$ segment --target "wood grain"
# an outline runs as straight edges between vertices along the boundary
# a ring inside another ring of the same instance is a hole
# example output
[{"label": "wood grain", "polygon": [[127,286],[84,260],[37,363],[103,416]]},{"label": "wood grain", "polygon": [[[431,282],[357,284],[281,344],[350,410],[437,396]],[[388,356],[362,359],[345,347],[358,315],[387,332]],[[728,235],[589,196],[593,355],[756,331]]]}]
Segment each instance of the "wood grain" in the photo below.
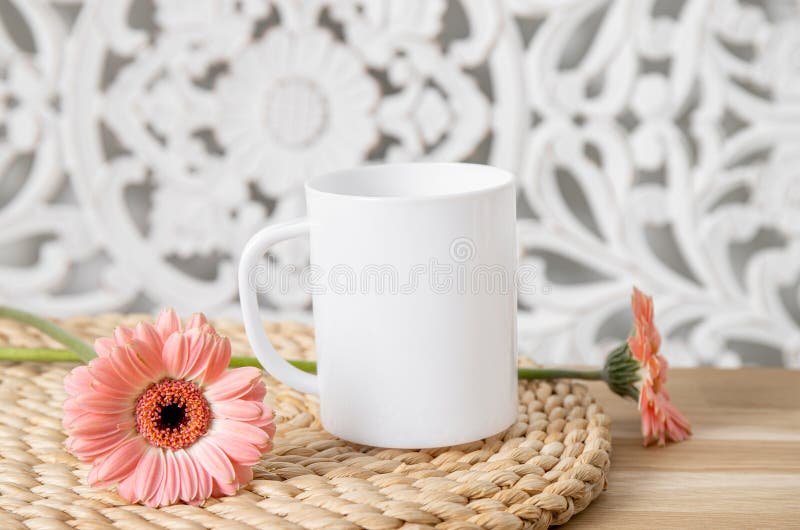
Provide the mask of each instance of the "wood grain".
[{"label": "wood grain", "polygon": [[590,383],[591,390],[612,417],[613,454],[608,490],[566,525],[571,529],[687,528],[800,528],[800,371],[755,368],[729,371],[712,369],[675,369],[670,371],[669,388],[673,399],[692,422],[694,435],[689,441],[660,448],[642,448],[639,427],[639,419],[635,404],[617,397],[600,383]]}]

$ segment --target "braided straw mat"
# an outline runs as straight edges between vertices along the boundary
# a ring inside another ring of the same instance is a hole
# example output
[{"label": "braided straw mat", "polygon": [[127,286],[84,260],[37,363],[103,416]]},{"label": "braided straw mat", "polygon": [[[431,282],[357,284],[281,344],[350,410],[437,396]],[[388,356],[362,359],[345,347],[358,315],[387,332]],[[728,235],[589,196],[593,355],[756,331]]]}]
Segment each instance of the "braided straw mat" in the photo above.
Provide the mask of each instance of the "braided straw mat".
[{"label": "braided straw mat", "polygon": [[[254,469],[254,480],[233,497],[209,500],[201,507],[178,505],[157,509],[127,504],[111,490],[91,488],[86,481],[89,468],[64,450],[62,425],[63,379],[73,365],[62,363],[0,363],[0,528],[70,529],[145,528],[191,529],[198,528],[307,528],[311,529],[478,528],[510,529],[541,528],[564,523],[587,506],[604,489],[610,461],[609,419],[584,386],[566,381],[519,383],[519,420],[505,432],[481,441],[455,447],[416,451],[355,446],[323,431],[318,418],[318,397],[301,394],[267,376],[268,400],[278,414],[278,428],[273,450]],[[313,329],[301,323],[267,324],[267,330],[278,350],[288,358],[313,358]],[[133,325],[147,315],[106,315],[61,320],[60,324],[88,340],[109,335],[117,324]],[[31,328],[0,319],[0,345],[23,347],[59,347],[56,343]],[[219,320],[216,328],[232,340],[234,355],[252,355],[241,324]]]}]

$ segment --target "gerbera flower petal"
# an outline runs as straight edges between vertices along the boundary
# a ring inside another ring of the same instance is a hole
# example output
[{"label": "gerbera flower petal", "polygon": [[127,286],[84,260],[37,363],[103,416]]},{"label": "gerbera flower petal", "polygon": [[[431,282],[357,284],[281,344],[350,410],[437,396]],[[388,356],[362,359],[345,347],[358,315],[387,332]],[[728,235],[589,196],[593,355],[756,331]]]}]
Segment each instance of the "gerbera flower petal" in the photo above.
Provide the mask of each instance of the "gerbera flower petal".
[{"label": "gerbera flower petal", "polygon": [[179,467],[173,451],[164,451],[165,464],[164,462],[165,476],[161,488],[160,495],[156,495],[153,502],[158,506],[162,506],[174,504],[178,500],[180,493],[180,482],[181,476]]},{"label": "gerbera flower petal", "polygon": [[656,396],[657,404],[662,411],[664,416],[664,425],[667,438],[672,441],[682,441],[689,437],[691,430],[689,422],[670,400],[668,394],[665,390]]},{"label": "gerbera flower petal", "polygon": [[241,464],[234,462],[234,467],[236,474],[237,479],[237,483],[240,485],[249,483],[253,478],[253,470],[251,466],[245,464]]},{"label": "gerbera flower petal", "polygon": [[209,365],[212,361],[214,355],[215,341],[220,340],[219,336],[215,334],[209,333],[198,328],[192,328],[184,333],[187,342],[188,356],[186,367],[184,371],[183,377],[190,380],[196,380],[202,384],[201,375],[207,371]]},{"label": "gerbera flower petal", "polygon": [[659,352],[661,341],[660,335],[654,323],[654,305],[651,297],[646,295],[635,286],[633,292],[631,299],[631,303],[634,320],[634,332],[632,336],[637,338],[642,343],[647,343],[649,352],[656,355]]},{"label": "gerbera flower petal", "polygon": [[163,347],[163,341],[160,335],[154,326],[147,322],[140,322],[134,329],[134,338],[146,344],[151,349],[156,352],[160,352]]},{"label": "gerbera flower petal", "polygon": [[157,492],[161,485],[164,475],[164,459],[162,450],[154,447],[149,447],[142,456],[135,471],[135,475],[134,494],[137,501],[143,501],[150,506],[149,501]]},{"label": "gerbera flower petal", "polygon": [[215,404],[214,409],[215,416],[240,421],[254,421],[260,419],[263,411],[261,402],[241,400],[223,401]]},{"label": "gerbera flower petal", "polygon": [[181,478],[179,483],[180,497],[184,502],[191,502],[200,497],[204,499],[209,495],[201,496],[199,489],[199,480],[195,466],[192,460],[183,448],[174,452],[178,473]]},{"label": "gerbera flower petal", "polygon": [[162,359],[168,374],[173,377],[178,378],[182,378],[185,373],[189,357],[188,341],[185,335],[181,333],[173,333],[165,342],[162,354]]},{"label": "gerbera flower petal", "polygon": [[133,330],[127,327],[123,326],[119,326],[114,329],[113,334],[114,340],[118,346],[124,346],[129,340],[133,338]]},{"label": "gerbera flower petal", "polygon": [[259,384],[263,385],[260,371],[254,367],[242,367],[233,369],[227,371],[214,382],[207,387],[206,396],[210,399],[216,401],[232,400],[241,398],[249,393]]},{"label": "gerbera flower petal", "polygon": [[150,379],[164,377],[166,368],[162,358],[161,350],[153,349],[149,343],[134,338],[126,345],[126,350],[130,359],[137,362],[136,368]]},{"label": "gerbera flower petal", "polygon": [[112,338],[103,337],[95,340],[94,345],[94,349],[98,356],[102,357],[108,355],[117,344]]},{"label": "gerbera flower petal", "polygon": [[116,390],[117,392],[130,397],[130,393],[138,388],[137,381],[130,379],[120,377],[117,372],[114,361],[110,355],[105,357],[100,357],[91,361],[87,367],[90,374],[90,377],[94,379],[93,383],[99,383],[107,388]]},{"label": "gerbera flower petal", "polygon": [[265,452],[272,448],[272,439],[274,439],[277,427],[274,420],[274,413],[270,407],[264,406],[265,409],[260,419],[252,423],[263,430],[267,433],[268,439],[267,444],[261,448]]},{"label": "gerbera flower petal", "polygon": [[117,489],[117,494],[124,499],[130,502],[139,502],[139,498],[136,491],[135,486],[137,480],[136,471],[138,468],[138,461],[137,465],[133,472],[123,479],[119,481]]},{"label": "gerbera flower petal", "polygon": [[264,448],[269,447],[270,441],[269,433],[262,429],[246,422],[230,420],[219,419],[214,422],[212,430],[223,433],[228,436],[233,437],[237,437],[259,448]]},{"label": "gerbera flower petal", "polygon": [[236,473],[231,461],[222,449],[213,442],[211,438],[204,438],[188,449],[187,453],[193,457],[195,464],[206,470],[213,478],[213,483],[215,488],[219,488],[222,493],[229,495],[235,492],[238,487],[236,480]]},{"label": "gerbera flower petal", "polygon": [[75,397],[77,405],[87,412],[99,414],[111,415],[115,416],[125,412],[132,412],[133,408],[132,400],[125,398],[121,398],[95,391],[89,391]]},{"label": "gerbera flower petal", "polygon": [[101,444],[99,443],[110,444],[102,448],[102,449],[109,452],[115,448],[116,444],[124,442],[128,436],[136,432],[134,428],[129,428],[121,429],[113,428],[104,432],[99,431],[83,434],[79,436],[73,436],[73,438],[80,438],[80,441],[88,444],[95,443]]},{"label": "gerbera flower petal", "polygon": [[162,311],[159,315],[156,321],[155,327],[161,338],[165,343],[171,334],[181,331],[181,323],[177,314],[173,309],[169,308]]},{"label": "gerbera flower petal", "polygon": [[[236,477],[233,487],[238,489],[239,485],[244,484],[252,480],[253,476],[252,468],[248,466],[233,463],[233,466]],[[219,484],[215,481],[212,495],[215,496],[229,495],[233,493],[228,493],[230,486],[227,487],[223,485]],[[235,493],[236,489],[231,490]]]},{"label": "gerbera flower petal", "polygon": [[106,486],[122,480],[132,473],[147,448],[147,444],[138,436],[132,433],[114,449],[96,461],[88,477],[89,483],[94,486]]},{"label": "gerbera flower petal", "polygon": [[186,326],[186,330],[202,328],[208,324],[208,321],[203,313],[194,313],[187,322]]},{"label": "gerbera flower petal", "polygon": [[659,332],[655,325],[651,324],[648,329],[648,333],[647,337],[650,342],[650,346],[652,351],[656,353],[660,351],[661,341],[661,337]]},{"label": "gerbera flower petal", "polygon": [[220,433],[216,433],[209,436],[209,441],[221,449],[226,455],[232,464],[237,463],[249,466],[253,466],[259,462],[262,452],[256,446],[237,437],[226,436]]},{"label": "gerbera flower petal", "polygon": [[65,390],[69,395],[74,396],[78,395],[82,392],[89,388],[93,379],[88,367],[89,366],[84,365],[74,368],[64,379],[64,386]]},{"label": "gerbera flower petal", "polygon": [[64,414],[62,420],[62,424],[69,433],[68,425],[73,421],[86,413],[76,402],[75,396],[70,396],[64,401],[63,408]]},{"label": "gerbera flower petal", "polygon": [[189,501],[193,504],[198,504],[213,495],[213,485],[214,483],[213,478],[200,464],[200,463],[190,457],[190,461],[195,468],[197,476],[198,493],[195,501]]},{"label": "gerbera flower petal", "polygon": [[654,314],[652,298],[646,295],[636,287],[634,287],[631,299],[632,310],[635,321],[641,321],[652,322]]},{"label": "gerbera flower petal", "polygon": [[65,441],[65,445],[69,451],[81,460],[85,461],[89,460],[93,461],[98,458],[108,454],[126,439],[127,433],[123,432],[112,432],[105,435],[91,436],[70,436]]},{"label": "gerbera flower petal", "polygon": [[202,374],[198,374],[198,380],[201,384],[206,385],[215,383],[226,371],[230,362],[231,354],[231,345],[228,337],[221,337],[217,335],[213,344],[213,348],[208,357],[208,361],[205,370]]},{"label": "gerbera flower petal", "polygon": [[641,334],[638,333],[630,336],[627,340],[630,351],[634,358],[643,363],[649,359],[652,353],[649,342],[645,340]]},{"label": "gerbera flower petal", "polygon": [[[107,358],[110,359],[114,370],[120,382],[125,381],[137,388],[141,388],[147,384],[156,374],[160,364],[154,366],[152,362],[148,362],[147,355],[143,356],[137,350],[136,346],[132,345],[126,346],[118,346],[111,352]],[[136,398],[132,394],[130,398]]]},{"label": "gerbera flower petal", "polygon": [[256,385],[246,394],[240,397],[239,399],[247,400],[252,401],[262,401],[266,395],[266,386],[262,384],[260,385]]},{"label": "gerbera flower petal", "polygon": [[83,413],[81,414],[71,414],[69,417],[65,416],[63,422],[64,428],[70,432],[73,436],[83,436],[90,437],[113,432],[125,432],[132,431],[135,427],[135,420],[129,415],[122,413],[115,418],[109,418],[107,414]]}]

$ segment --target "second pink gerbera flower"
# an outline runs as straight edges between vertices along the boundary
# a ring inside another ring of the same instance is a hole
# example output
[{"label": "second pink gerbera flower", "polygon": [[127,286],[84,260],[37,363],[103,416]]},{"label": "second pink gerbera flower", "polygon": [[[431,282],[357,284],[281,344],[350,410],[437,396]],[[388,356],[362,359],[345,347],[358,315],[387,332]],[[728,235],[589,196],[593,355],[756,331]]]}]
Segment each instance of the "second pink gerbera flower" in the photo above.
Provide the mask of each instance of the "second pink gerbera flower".
[{"label": "second pink gerbera flower", "polygon": [[644,371],[640,384],[638,404],[642,420],[642,432],[645,445],[656,443],[663,446],[668,441],[683,441],[691,435],[690,423],[671,401],[666,387],[668,363],[660,353],[661,337],[654,323],[653,299],[635,288],[631,300],[634,319],[634,330],[627,343],[630,353],[641,365]]},{"label": "second pink gerbera flower", "polygon": [[88,481],[95,487],[118,483],[118,494],[130,502],[142,502],[150,506],[162,506],[181,501],[197,504],[212,496],[230,495],[252,479],[252,467],[269,448],[276,429],[272,409],[262,402],[266,392],[259,369],[248,367],[227,370],[231,352],[229,340],[217,334],[201,313],[193,316],[183,330],[175,311],[167,310],[160,315],[155,325],[144,322],[132,329],[116,328],[113,338],[98,339],[94,346],[99,357],[73,370],[65,379],[64,386],[69,396],[64,405],[63,425],[68,434],[66,447],[82,461],[92,463]]}]

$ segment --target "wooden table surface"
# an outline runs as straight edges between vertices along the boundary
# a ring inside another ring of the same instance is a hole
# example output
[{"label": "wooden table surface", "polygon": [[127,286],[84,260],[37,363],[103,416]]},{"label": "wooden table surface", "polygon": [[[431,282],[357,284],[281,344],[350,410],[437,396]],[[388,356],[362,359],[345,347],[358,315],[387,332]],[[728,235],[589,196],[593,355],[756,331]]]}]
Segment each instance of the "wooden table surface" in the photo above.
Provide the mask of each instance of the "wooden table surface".
[{"label": "wooden table surface", "polygon": [[693,437],[688,441],[663,447],[642,448],[639,419],[635,404],[615,396],[601,383],[590,384],[593,393],[612,417],[613,454],[608,489],[584,511],[566,525],[569,529],[680,528],[800,528],[800,371],[752,368],[739,370],[671,369],[668,385],[673,400],[693,423]]}]

